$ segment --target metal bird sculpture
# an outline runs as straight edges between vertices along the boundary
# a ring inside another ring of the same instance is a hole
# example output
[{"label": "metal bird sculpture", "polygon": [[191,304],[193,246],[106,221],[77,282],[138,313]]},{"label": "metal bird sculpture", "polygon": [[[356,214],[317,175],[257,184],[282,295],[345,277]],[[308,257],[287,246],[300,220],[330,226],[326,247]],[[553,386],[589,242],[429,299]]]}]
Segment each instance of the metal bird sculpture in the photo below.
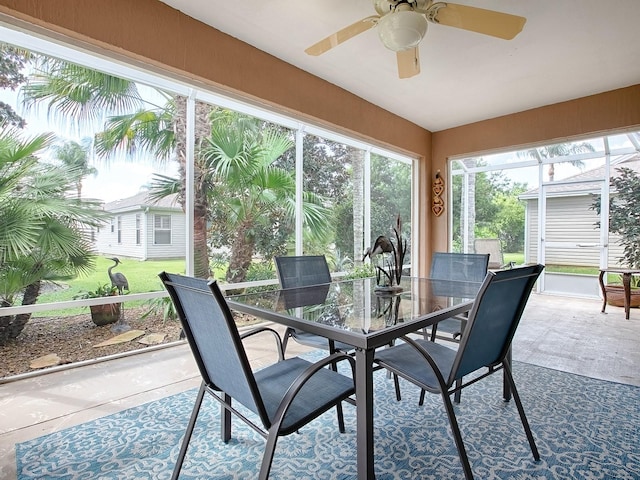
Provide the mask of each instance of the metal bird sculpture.
[{"label": "metal bird sculpture", "polygon": [[387,237],[382,235],[377,238],[373,246],[367,249],[363,257],[363,262],[368,256],[373,261],[373,257],[379,254],[392,254],[390,255],[383,255],[382,263],[375,266],[376,273],[377,289],[387,291],[394,291],[401,290],[400,284],[404,262],[404,258],[407,250],[407,241],[402,238],[402,221],[400,215],[396,215],[395,224],[392,228],[394,236],[393,241]]},{"label": "metal bird sculpture", "polygon": [[[129,290],[129,286],[128,281],[122,273],[118,272],[112,272],[113,269],[122,263],[117,257],[109,258],[115,264],[108,268],[108,274],[113,286],[117,288],[120,295],[122,295],[124,290]],[[116,323],[112,326],[111,331],[115,333],[120,333],[125,332],[131,329],[130,325],[126,323],[124,316],[124,304],[120,304],[120,314]]]},{"label": "metal bird sculpture", "polygon": [[129,290],[129,286],[128,281],[122,273],[118,272],[113,273],[112,270],[120,264],[122,263],[117,257],[109,258],[109,259],[116,263],[108,268],[108,274],[111,281],[112,285],[118,289],[119,295],[120,293],[122,296],[123,290]]},{"label": "metal bird sculpture", "polygon": [[371,258],[381,253],[391,253],[395,250],[390,240],[386,236],[380,235],[382,236],[378,236],[374,243],[373,247],[367,248],[362,259],[363,262],[367,257]]}]

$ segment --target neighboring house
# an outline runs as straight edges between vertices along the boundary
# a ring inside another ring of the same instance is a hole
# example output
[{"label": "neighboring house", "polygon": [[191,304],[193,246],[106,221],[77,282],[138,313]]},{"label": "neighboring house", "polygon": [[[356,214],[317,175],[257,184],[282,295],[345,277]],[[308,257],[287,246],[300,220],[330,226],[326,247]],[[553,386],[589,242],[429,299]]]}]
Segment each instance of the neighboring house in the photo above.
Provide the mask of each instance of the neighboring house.
[{"label": "neighboring house", "polygon": [[[598,267],[600,255],[600,229],[595,226],[599,219],[595,210],[591,208],[596,196],[600,194],[605,175],[605,166],[577,174],[554,185],[549,183],[546,187],[546,229],[544,238],[546,246],[545,263],[551,265],[566,265]],[[525,233],[525,262],[537,262],[538,216],[538,199],[539,189],[533,189],[519,196],[526,204]],[[624,166],[640,172],[640,155],[635,154],[617,159],[610,167],[612,177],[617,176],[616,168]],[[611,234],[609,239],[608,266],[619,266],[619,259],[623,254],[623,249],[619,244],[615,235]],[[610,195],[615,196],[613,189]]]},{"label": "neighboring house", "polygon": [[186,246],[185,216],[175,194],[164,198],[156,203],[148,198],[148,192],[142,192],[131,197],[107,203],[102,208],[111,214],[111,219],[97,231],[95,248],[99,254],[144,260],[153,259],[161,259],[184,258]]}]

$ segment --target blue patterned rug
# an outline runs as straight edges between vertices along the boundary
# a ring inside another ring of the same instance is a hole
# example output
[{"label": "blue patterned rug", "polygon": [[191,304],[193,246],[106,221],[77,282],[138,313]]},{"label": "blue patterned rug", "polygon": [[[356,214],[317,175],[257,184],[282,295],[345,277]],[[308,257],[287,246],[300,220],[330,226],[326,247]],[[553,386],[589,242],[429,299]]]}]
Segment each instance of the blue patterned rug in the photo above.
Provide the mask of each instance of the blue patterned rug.
[{"label": "blue patterned rug", "polygon": [[[463,390],[461,404],[455,408],[476,479],[640,479],[640,388],[592,379],[522,363],[514,363],[514,374],[541,456],[541,462],[534,462],[513,401],[505,404],[501,398],[501,373]],[[39,479],[169,479],[196,393],[192,390],[16,445],[18,480]],[[403,399],[399,404],[395,399],[392,381],[382,371],[375,374],[376,398],[375,426],[376,472],[378,480],[394,479],[460,479],[463,475],[440,397],[429,393],[423,407],[417,406],[418,390],[410,384],[402,384]],[[339,434],[334,409],[297,433],[280,439],[277,446],[271,478],[278,480],[325,479],[356,479],[355,436],[355,408],[345,404],[346,434]],[[225,445],[219,438],[219,406],[206,396],[180,479],[255,479],[264,447],[264,439],[239,421],[233,420],[233,440]]]}]

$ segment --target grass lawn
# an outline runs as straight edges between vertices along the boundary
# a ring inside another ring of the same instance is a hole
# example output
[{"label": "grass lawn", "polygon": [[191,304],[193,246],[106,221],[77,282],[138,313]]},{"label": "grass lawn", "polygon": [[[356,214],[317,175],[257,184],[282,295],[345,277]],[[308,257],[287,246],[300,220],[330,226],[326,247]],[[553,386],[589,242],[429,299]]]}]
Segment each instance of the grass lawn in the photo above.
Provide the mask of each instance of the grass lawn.
[{"label": "grass lawn", "polygon": [[[162,285],[158,277],[159,273],[164,270],[174,273],[185,273],[185,263],[184,259],[170,260],[160,260],[140,261],[132,259],[123,259],[121,264],[114,268],[113,272],[120,272],[125,275],[129,283],[130,293],[140,293],[156,291],[163,289]],[[111,283],[107,270],[114,262],[104,257],[97,257],[94,272],[89,275],[57,281],[55,282],[64,288],[55,291],[43,293],[39,298],[38,303],[45,303],[70,300],[75,296],[83,292],[95,290],[98,286]]]},{"label": "grass lawn", "polygon": [[[113,272],[120,272],[125,275],[129,283],[130,293],[141,293],[162,290],[163,287],[158,277],[159,273],[164,270],[174,273],[185,273],[185,259],[167,260],[155,260],[141,261],[133,259],[121,259],[122,263],[114,268]],[[37,303],[51,303],[71,300],[84,292],[96,290],[100,285],[111,284],[107,269],[115,263],[104,256],[96,257],[96,265],[94,270],[91,274],[69,279],[63,279],[54,281],[59,288],[46,288],[39,297]],[[43,317],[67,315],[74,315],[80,313],[88,312],[87,306],[78,308],[34,313],[33,317]],[[140,305],[145,302],[137,301],[130,304]]]},{"label": "grass lawn", "polygon": [[[113,272],[120,272],[125,275],[129,283],[130,293],[140,293],[158,291],[163,289],[158,275],[162,270],[174,273],[185,273],[185,263],[184,259],[168,260],[155,260],[141,261],[133,259],[122,259],[122,263],[114,268]],[[114,262],[105,257],[101,256],[96,258],[96,267],[91,274],[71,279],[62,279],[55,282],[60,288],[50,289],[45,289],[38,299],[38,303],[51,303],[72,300],[83,292],[95,290],[98,286],[111,283],[107,271]],[[597,275],[599,271],[597,267],[574,267],[562,265],[547,265],[546,270],[550,272],[576,273]],[[36,313],[35,317],[44,317],[65,314],[76,314],[88,311],[87,307]],[[504,263],[513,262],[517,265],[524,263],[524,253],[504,253]],[[215,270],[215,278],[224,278],[226,266]],[[144,302],[129,302],[138,305]]]}]

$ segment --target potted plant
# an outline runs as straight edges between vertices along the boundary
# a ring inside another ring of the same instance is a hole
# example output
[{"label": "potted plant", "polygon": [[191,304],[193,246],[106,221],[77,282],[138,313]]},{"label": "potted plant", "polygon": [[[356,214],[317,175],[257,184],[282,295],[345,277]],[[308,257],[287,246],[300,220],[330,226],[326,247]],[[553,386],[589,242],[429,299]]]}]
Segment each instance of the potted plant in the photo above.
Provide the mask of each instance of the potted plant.
[{"label": "potted plant", "polygon": [[[96,325],[100,326],[116,322],[120,318],[121,303],[109,303],[111,304],[93,305],[89,306],[92,320]],[[105,297],[118,295],[118,291],[117,287],[109,284],[98,285],[98,286],[95,290],[82,292],[78,295],[74,296],[74,299],[84,299]]]},{"label": "potted plant", "polygon": [[[609,212],[609,233],[618,235],[618,242],[623,248],[623,255],[618,259],[620,264],[627,269],[640,269],[640,175],[633,169],[626,167],[620,167],[616,169],[619,174],[611,178],[610,185],[615,194],[611,196]],[[621,284],[606,285],[607,303],[616,306],[624,306],[623,288]],[[640,289],[638,288],[640,280],[639,276],[632,276],[631,291],[631,307],[640,307]],[[592,208],[600,214],[601,203],[599,196],[593,203]],[[600,226],[598,221],[596,226]]]}]

